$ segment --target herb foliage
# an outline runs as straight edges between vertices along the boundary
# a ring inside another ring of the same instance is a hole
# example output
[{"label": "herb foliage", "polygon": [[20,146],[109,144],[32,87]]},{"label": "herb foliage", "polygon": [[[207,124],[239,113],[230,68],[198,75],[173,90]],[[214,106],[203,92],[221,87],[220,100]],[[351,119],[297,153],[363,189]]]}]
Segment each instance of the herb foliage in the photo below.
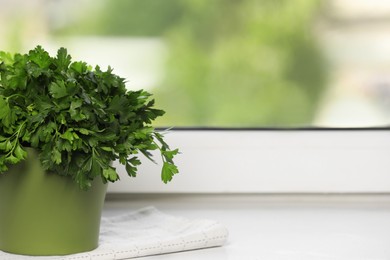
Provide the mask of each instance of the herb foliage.
[{"label": "herb foliage", "polygon": [[58,174],[70,176],[85,190],[90,188],[92,180],[99,176],[104,183],[117,181],[119,177],[111,162],[117,160],[124,165],[129,176],[135,178],[140,161],[137,156],[140,152],[152,160],[151,150],[160,150],[163,162],[161,178],[164,183],[169,182],[178,171],[173,161],[174,156],[178,154],[178,149],[171,150],[162,135],[151,126],[153,120],[163,115],[164,111],[154,108],[154,100],[150,98],[151,94],[143,90],[135,91],[126,90],[125,79],[113,74],[110,67],[105,72],[98,66],[93,69],[83,61],[72,62],[71,57],[65,48],[59,49],[56,57],[51,57],[42,47],[38,46],[27,54],[10,54],[0,51],[0,173],[6,172],[9,166],[25,160],[27,156],[26,147],[32,147],[39,151],[41,164],[45,170]]}]

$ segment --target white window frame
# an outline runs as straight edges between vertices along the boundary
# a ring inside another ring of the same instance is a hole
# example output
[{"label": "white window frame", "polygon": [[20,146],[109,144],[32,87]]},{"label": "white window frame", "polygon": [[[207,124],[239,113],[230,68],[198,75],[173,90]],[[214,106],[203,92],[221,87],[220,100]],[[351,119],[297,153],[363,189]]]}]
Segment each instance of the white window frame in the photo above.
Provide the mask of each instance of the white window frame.
[{"label": "white window frame", "polygon": [[[193,129],[171,130],[166,136],[166,140],[171,146],[180,148],[181,154],[175,159],[181,172],[175,176],[173,181],[168,184],[163,184],[160,179],[160,172],[161,164],[156,165],[143,158],[137,178],[127,177],[124,166],[114,163],[121,175],[121,180],[109,186],[109,193],[386,193],[390,192],[390,128],[370,128],[368,129],[293,129],[288,130],[266,129],[243,129],[239,130],[209,129]],[[155,159],[160,160],[156,153]]]}]

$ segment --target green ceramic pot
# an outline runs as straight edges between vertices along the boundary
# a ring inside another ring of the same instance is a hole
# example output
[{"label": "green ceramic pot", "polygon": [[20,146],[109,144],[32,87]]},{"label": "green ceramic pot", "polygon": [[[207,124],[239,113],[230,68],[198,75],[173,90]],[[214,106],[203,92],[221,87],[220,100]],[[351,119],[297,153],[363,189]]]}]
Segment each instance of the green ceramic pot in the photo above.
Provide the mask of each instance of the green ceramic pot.
[{"label": "green ceramic pot", "polygon": [[92,189],[83,192],[71,178],[45,172],[40,165],[37,151],[27,147],[28,157],[26,161],[11,167],[9,171],[0,176],[0,250],[16,254],[31,255],[64,255],[94,250],[98,245],[100,221],[107,185],[103,184],[99,178],[94,181]]}]

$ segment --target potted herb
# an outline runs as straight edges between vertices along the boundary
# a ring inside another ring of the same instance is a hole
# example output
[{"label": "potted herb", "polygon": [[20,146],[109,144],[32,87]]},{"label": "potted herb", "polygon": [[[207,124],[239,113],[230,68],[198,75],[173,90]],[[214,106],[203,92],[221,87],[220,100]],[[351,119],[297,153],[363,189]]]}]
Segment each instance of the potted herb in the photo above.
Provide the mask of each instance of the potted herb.
[{"label": "potted herb", "polygon": [[19,254],[40,255],[67,254],[91,250],[97,247],[100,219],[107,183],[120,180],[116,170],[111,163],[117,159],[125,167],[129,177],[135,177],[140,162],[136,155],[140,153],[151,159],[151,150],[161,151],[163,162],[161,178],[163,182],[168,183],[178,171],[173,159],[179,150],[171,150],[164,140],[162,134],[150,126],[153,120],[163,115],[164,111],[154,108],[154,101],[146,91],[127,91],[124,79],[112,73],[111,67],[106,72],[97,66],[93,69],[84,62],[72,62],[71,57],[64,48],[59,49],[56,57],[51,57],[42,47],[38,46],[27,54],[19,54],[11,55],[0,51],[0,250]]}]

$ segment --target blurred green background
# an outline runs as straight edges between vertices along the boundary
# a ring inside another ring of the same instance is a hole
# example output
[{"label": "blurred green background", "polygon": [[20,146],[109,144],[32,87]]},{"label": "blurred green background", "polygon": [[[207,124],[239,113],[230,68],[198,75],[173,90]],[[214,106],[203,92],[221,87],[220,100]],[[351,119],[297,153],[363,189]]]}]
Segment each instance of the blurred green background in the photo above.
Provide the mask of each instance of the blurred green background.
[{"label": "blurred green background", "polygon": [[326,68],[325,63],[313,33],[313,22],[320,9],[320,2],[313,0],[168,0],[161,1],[150,0],[118,0],[105,2],[74,24],[57,31],[56,34],[67,34],[148,37],[163,37],[168,49],[168,54],[163,79],[159,86],[153,90],[158,105],[168,112],[157,124],[162,125],[189,126],[213,126],[254,127],[265,126],[270,127],[309,126],[316,112],[318,103],[326,83]]},{"label": "blurred green background", "polygon": [[109,64],[114,68],[114,72],[128,80],[127,87],[132,90],[142,88],[156,95],[156,105],[167,111],[166,115],[156,122],[156,126],[221,127],[291,127],[323,126],[328,127],[367,127],[388,126],[390,122],[390,60],[386,57],[390,56],[390,1],[311,0],[79,0],[0,0],[0,50],[15,52],[25,52],[40,44],[53,55],[59,47],[67,47],[75,60],[83,60],[106,69]]},{"label": "blurred green background", "polygon": [[[38,39],[64,39],[92,37],[98,39],[159,39],[164,45],[165,50],[162,75],[148,90],[153,93],[158,107],[166,110],[167,114],[156,122],[156,126],[237,127],[294,127],[311,126],[327,82],[327,67],[315,34],[316,19],[321,13],[321,2],[317,0],[117,0],[83,0],[78,3],[62,0],[37,1],[36,7],[25,7],[25,13],[15,5],[14,15],[6,21],[9,28],[13,27],[7,38],[11,51],[19,51],[32,35],[41,33]],[[97,46],[90,44],[88,48],[99,53]],[[105,48],[120,48],[113,45]],[[67,47],[65,39],[61,44]],[[101,56],[107,60],[112,58]],[[75,45],[81,48],[81,43]],[[122,60],[127,58],[123,55]]]}]

